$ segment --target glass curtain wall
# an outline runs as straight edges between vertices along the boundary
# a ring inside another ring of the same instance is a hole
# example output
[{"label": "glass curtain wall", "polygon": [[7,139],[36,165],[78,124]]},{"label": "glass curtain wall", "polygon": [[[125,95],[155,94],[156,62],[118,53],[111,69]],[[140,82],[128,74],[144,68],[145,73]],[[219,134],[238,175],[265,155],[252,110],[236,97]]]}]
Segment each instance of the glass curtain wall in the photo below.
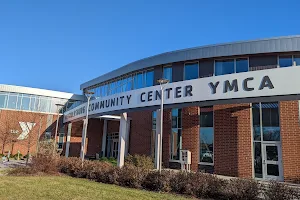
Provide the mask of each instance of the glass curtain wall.
[{"label": "glass curtain wall", "polygon": [[97,98],[115,94],[141,88],[153,86],[154,82],[154,71],[152,70],[147,70],[149,71],[144,71],[135,73],[110,81],[104,83],[100,85],[93,88],[87,90],[94,92],[94,97]]},{"label": "glass curtain wall", "polygon": [[40,96],[27,94],[17,93],[1,92],[0,95],[0,108],[5,109],[9,109],[27,111],[39,112],[52,113],[57,113],[57,108],[56,104],[61,104],[66,105],[64,109],[69,108],[71,108],[76,105],[76,106],[83,102],[80,101],[70,100],[51,97]]}]

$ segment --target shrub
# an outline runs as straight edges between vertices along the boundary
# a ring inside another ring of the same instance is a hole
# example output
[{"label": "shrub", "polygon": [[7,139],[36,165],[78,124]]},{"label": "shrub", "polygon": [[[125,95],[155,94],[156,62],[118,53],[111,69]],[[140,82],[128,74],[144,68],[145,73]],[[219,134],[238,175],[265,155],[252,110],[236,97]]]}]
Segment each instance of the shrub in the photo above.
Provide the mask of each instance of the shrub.
[{"label": "shrub", "polygon": [[54,174],[58,172],[58,169],[57,169],[59,161],[59,157],[55,156],[55,155],[37,154],[37,155],[32,157],[31,167],[33,171],[46,173],[49,174]]},{"label": "shrub", "polygon": [[142,184],[142,187],[148,190],[155,191],[169,192],[171,190],[170,186],[170,182],[171,172],[166,171],[162,171],[161,173],[158,171],[150,171],[146,176]]},{"label": "shrub", "polygon": [[153,161],[152,158],[148,156],[135,154],[136,155],[128,155],[125,160],[125,165],[131,165],[135,166],[139,168],[149,169],[153,169],[154,167]]},{"label": "shrub", "polygon": [[7,175],[14,176],[23,176],[32,175],[36,174],[36,170],[35,172],[33,169],[26,167],[16,167],[18,168],[14,168],[7,171]]},{"label": "shrub", "polygon": [[142,168],[138,168],[134,166],[130,165],[127,165],[118,170],[118,174],[117,181],[120,186],[123,186],[133,188],[142,188],[142,184],[148,172],[148,171]]},{"label": "shrub", "polygon": [[291,187],[285,184],[274,181],[268,182],[265,188],[264,195],[266,199],[271,200],[275,199],[278,200],[286,200],[295,199],[299,199],[300,197],[298,189],[294,188]]},{"label": "shrub", "polygon": [[260,186],[258,182],[253,180],[241,179],[236,178],[229,180],[227,183],[225,190],[226,195],[225,195],[228,199],[239,200],[252,200],[259,199],[260,191]]},{"label": "shrub", "polygon": [[170,180],[170,186],[172,191],[176,193],[183,194],[193,194],[193,188],[192,190],[191,185],[192,179],[194,174],[192,173],[183,172],[179,172],[173,174]]}]

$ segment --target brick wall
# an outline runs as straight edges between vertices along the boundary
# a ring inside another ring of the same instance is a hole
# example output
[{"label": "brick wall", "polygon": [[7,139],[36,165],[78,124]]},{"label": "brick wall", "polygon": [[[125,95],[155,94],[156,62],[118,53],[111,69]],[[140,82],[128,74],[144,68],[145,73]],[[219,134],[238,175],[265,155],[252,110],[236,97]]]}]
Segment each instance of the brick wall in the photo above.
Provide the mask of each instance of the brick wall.
[{"label": "brick wall", "polygon": [[191,168],[194,172],[198,170],[199,154],[199,107],[187,107],[182,109],[182,147],[183,149],[191,151],[192,159],[192,163]]},{"label": "brick wall", "polygon": [[[19,150],[22,155],[27,154],[28,147],[29,145],[29,150],[30,154],[36,153],[37,148],[37,144],[39,133],[41,138],[45,137],[43,133],[44,133],[48,127],[47,124],[47,118],[49,114],[36,113],[32,112],[15,111],[7,110],[0,110],[0,146],[1,150],[0,153],[4,152],[11,151],[11,154],[16,154]],[[35,124],[31,131],[29,133],[27,137],[23,139],[17,139],[23,131],[22,130],[19,122],[34,122]],[[3,150],[3,144],[5,145]],[[14,133],[9,132],[13,131]]]},{"label": "brick wall", "polygon": [[251,133],[250,104],[236,104],[232,105],[228,104],[229,105],[218,105],[214,106],[214,169],[216,174],[252,178],[252,154]]},{"label": "brick wall", "polygon": [[83,122],[81,119],[80,121],[74,122],[72,124],[71,135],[70,142],[69,157],[78,157],[80,156],[81,144],[81,138],[82,134]]},{"label": "brick wall", "polygon": [[107,123],[107,133],[119,132],[119,128],[120,122],[117,120],[108,120]]},{"label": "brick wall", "polygon": [[129,154],[141,154],[148,155],[148,157],[151,153],[151,145],[152,125],[152,111],[142,111],[138,112],[135,112],[129,113],[129,117],[133,120],[131,120],[131,124],[129,136]]},{"label": "brick wall", "polygon": [[95,156],[98,152],[100,155],[102,146],[103,128],[103,119],[89,119],[88,125],[87,136],[87,141],[86,139],[87,144],[87,148],[86,155],[89,156]]},{"label": "brick wall", "polygon": [[293,181],[300,180],[300,139],[299,116],[299,108],[298,101],[284,101],[280,103],[280,121],[281,129],[282,151],[283,164],[284,176],[284,181]]}]

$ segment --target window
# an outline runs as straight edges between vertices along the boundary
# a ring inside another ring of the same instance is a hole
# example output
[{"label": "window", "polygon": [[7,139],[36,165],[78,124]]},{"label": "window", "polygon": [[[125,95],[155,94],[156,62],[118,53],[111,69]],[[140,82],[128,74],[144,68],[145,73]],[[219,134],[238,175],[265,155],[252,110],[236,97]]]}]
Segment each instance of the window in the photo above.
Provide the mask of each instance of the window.
[{"label": "window", "polygon": [[155,138],[156,134],[156,117],[157,119],[156,114],[157,114],[156,111],[153,111],[152,114],[152,128],[151,143],[151,154],[153,158],[155,155],[155,142],[156,138],[155,140],[156,136]]},{"label": "window", "polygon": [[18,101],[17,95],[13,94],[9,94],[8,103],[7,108],[12,109],[16,109],[17,105],[17,99]]},{"label": "window", "polygon": [[278,103],[276,102],[273,102],[269,103],[253,103],[252,106],[253,129],[254,153],[254,161],[255,177],[260,178],[262,178],[262,142],[267,141],[280,141],[280,135],[279,114]]},{"label": "window", "polygon": [[146,83],[145,87],[148,87],[153,86],[154,82],[154,71],[147,71],[146,74]]},{"label": "window", "polygon": [[235,72],[234,67],[234,59],[229,59],[231,60],[223,60],[215,61],[215,74],[216,76],[220,75],[231,74]]},{"label": "window", "polygon": [[21,110],[29,110],[30,106],[30,95],[27,95],[23,94],[22,101]]},{"label": "window", "polygon": [[295,62],[296,66],[299,66],[300,64],[300,55],[294,55],[293,60]]},{"label": "window", "polygon": [[164,67],[163,70],[163,78],[169,80],[170,84],[172,81],[172,67]]},{"label": "window", "polygon": [[240,59],[236,59],[236,73],[246,72],[250,69],[248,69],[249,67],[248,63],[248,59],[246,58],[238,58]]},{"label": "window", "polygon": [[182,147],[182,135],[181,137],[182,129],[182,124],[181,109],[172,109],[172,113],[171,111],[172,117],[172,123],[171,138],[170,136],[171,142],[170,141],[171,147],[171,160],[179,160],[180,158],[180,151]]},{"label": "window", "polygon": [[279,56],[278,63],[279,61],[279,66],[282,67],[288,67],[296,65],[296,66],[300,65],[300,55],[288,55],[286,56]]},{"label": "window", "polygon": [[184,80],[185,80],[197,79],[198,77],[198,73],[199,75],[198,70],[199,70],[198,67],[198,63],[187,63],[189,64],[185,64],[184,71]]},{"label": "window", "polygon": [[200,163],[203,164],[208,164],[210,165],[214,163],[214,147],[213,149],[214,141],[214,136],[213,117],[213,108],[211,107],[202,107],[204,108],[200,108]]},{"label": "window", "polygon": [[47,98],[40,98],[40,100],[39,111],[44,112],[50,112],[51,103],[51,99]]},{"label": "window", "polygon": [[8,95],[6,94],[0,94],[0,108],[6,108]]},{"label": "window", "polygon": [[134,76],[134,89],[144,88],[143,87],[143,82],[144,82],[143,78],[143,74],[142,73],[138,73],[138,74]]},{"label": "window", "polygon": [[293,60],[292,56],[279,56],[279,66],[282,67],[289,67],[293,65]]}]

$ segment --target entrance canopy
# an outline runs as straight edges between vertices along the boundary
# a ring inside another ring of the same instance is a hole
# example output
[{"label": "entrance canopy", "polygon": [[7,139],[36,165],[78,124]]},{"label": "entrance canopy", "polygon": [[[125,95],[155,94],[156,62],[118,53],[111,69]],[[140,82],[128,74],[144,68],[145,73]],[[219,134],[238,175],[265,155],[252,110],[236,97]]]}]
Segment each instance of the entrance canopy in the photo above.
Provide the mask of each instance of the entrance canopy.
[{"label": "entrance canopy", "polygon": [[[230,100],[250,98],[252,102],[256,101],[260,98],[265,97],[280,97],[300,94],[300,67],[287,67],[285,68],[280,68],[265,70],[240,73],[217,76],[177,82],[164,85],[164,104],[168,105],[192,103],[200,103],[202,102]],[[89,110],[89,116],[100,116],[111,113],[120,113],[129,110],[133,111],[138,109],[156,106],[159,106],[161,102],[161,89],[159,85],[155,86],[129,91],[95,99],[90,101]],[[64,113],[64,123],[76,120],[85,117],[87,109],[87,102],[77,107]]]}]

